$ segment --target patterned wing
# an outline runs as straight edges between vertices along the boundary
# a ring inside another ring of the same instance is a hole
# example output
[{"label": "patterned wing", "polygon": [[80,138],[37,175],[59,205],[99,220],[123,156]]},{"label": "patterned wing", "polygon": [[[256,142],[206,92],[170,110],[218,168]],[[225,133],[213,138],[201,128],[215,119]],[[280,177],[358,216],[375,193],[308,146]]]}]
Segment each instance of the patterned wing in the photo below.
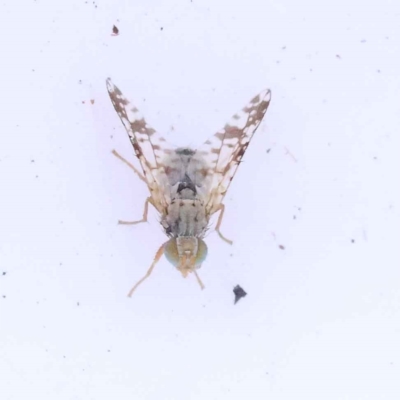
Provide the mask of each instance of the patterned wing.
[{"label": "patterned wing", "polygon": [[208,172],[209,176],[212,180],[211,187],[206,203],[207,214],[210,215],[219,210],[224,197],[235,174],[239,164],[254,134],[261,122],[266,112],[271,100],[271,93],[269,89],[266,89],[251,100],[246,107],[232,117],[230,122],[225,127],[204,143],[204,144],[198,151],[207,161],[209,168]]},{"label": "patterned wing", "polygon": [[126,99],[118,87],[113,84],[109,77],[106,82],[108,92],[114,107],[122,122],[126,129],[136,155],[140,162],[154,205],[160,213],[164,213],[170,201],[169,193],[165,189],[165,185],[167,181],[163,165],[163,160],[165,156],[173,151],[168,145],[164,138],[159,135],[155,130],[148,125],[136,107],[130,105],[129,101]]}]

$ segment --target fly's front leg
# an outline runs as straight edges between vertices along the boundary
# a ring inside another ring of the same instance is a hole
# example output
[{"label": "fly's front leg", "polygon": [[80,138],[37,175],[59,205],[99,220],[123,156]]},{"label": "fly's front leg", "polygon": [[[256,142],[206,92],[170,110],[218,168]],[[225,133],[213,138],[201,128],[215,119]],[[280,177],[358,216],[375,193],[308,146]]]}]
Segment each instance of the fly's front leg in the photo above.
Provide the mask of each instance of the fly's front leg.
[{"label": "fly's front leg", "polygon": [[220,212],[215,229],[218,234],[222,240],[223,240],[229,244],[233,245],[233,241],[230,240],[225,237],[224,236],[220,231],[220,227],[224,213],[225,209],[225,205],[224,204],[220,204],[217,211],[219,210]]},{"label": "fly's front leg", "polygon": [[131,168],[138,176],[141,180],[147,184],[147,182],[145,178],[140,171],[139,171],[128,161],[119,154],[116,150],[112,150],[112,154],[115,156]]},{"label": "fly's front leg", "polygon": [[146,199],[145,205],[144,206],[143,217],[141,220],[135,221],[123,221],[119,220],[118,223],[118,224],[129,225],[133,225],[144,222],[147,222],[148,208],[149,203],[153,205],[154,206],[151,196]]}]

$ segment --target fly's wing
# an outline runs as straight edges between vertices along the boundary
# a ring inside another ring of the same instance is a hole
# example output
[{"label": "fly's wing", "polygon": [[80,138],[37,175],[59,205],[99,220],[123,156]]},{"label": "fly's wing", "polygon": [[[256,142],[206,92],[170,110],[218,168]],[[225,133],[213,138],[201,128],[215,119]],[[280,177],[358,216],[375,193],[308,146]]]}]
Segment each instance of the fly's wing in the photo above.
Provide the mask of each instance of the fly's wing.
[{"label": "fly's wing", "polygon": [[271,100],[271,93],[268,88],[256,96],[238,113],[233,116],[228,124],[203,144],[198,150],[198,154],[203,157],[206,162],[208,167],[207,174],[211,180],[211,184],[209,194],[206,199],[206,211],[209,216],[220,209],[220,206],[245,152],[254,134],[261,122],[266,112]]},{"label": "fly's wing", "polygon": [[109,95],[112,103],[123,124],[125,127],[136,155],[140,162],[153,202],[153,204],[160,213],[164,213],[170,201],[170,197],[169,192],[166,188],[167,180],[163,164],[163,159],[169,154],[173,152],[172,148],[168,145],[164,138],[148,125],[137,108],[131,105],[117,86],[113,84],[109,77],[106,82]]}]

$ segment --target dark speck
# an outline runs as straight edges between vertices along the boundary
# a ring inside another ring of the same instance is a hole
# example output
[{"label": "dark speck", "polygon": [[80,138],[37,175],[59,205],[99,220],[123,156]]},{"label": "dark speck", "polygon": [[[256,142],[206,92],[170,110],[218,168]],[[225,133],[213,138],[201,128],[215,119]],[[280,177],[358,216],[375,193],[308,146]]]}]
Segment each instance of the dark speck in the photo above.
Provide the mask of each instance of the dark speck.
[{"label": "dark speck", "polygon": [[353,239],[351,239],[351,243],[355,243],[355,240]]},{"label": "dark speck", "polygon": [[236,285],[233,290],[233,292],[235,296],[234,304],[236,304],[239,300],[247,295],[247,293],[238,285]]},{"label": "dark speck", "polygon": [[5,276],[7,272],[3,272],[2,275]]},{"label": "dark speck", "polygon": [[282,245],[279,245],[279,247],[282,251],[283,250],[286,248]]}]

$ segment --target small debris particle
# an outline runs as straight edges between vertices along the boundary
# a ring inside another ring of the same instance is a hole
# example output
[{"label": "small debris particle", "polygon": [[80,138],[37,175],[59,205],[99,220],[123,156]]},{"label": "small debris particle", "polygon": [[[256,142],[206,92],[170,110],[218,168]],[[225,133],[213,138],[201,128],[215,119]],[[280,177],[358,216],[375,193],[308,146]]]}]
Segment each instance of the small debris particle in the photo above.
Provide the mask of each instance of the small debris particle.
[{"label": "small debris particle", "polygon": [[341,59],[341,56],[338,54],[336,54],[336,58]]},{"label": "small debris particle", "polygon": [[293,218],[295,221],[297,217],[296,216],[295,214],[293,217]]},{"label": "small debris particle", "polygon": [[119,29],[114,25],[113,24],[112,32],[112,36],[117,36],[119,33]]},{"label": "small debris particle", "polygon": [[2,272],[2,275],[5,276],[7,272],[3,271],[5,272]]},{"label": "small debris particle", "polygon": [[284,46],[280,49],[285,50],[286,48],[286,46]]},{"label": "small debris particle", "polygon": [[296,158],[290,151],[287,147],[284,147],[286,153],[285,154],[285,155],[289,155],[294,162],[297,163],[297,159]]},{"label": "small debris particle", "polygon": [[160,30],[163,31],[163,27],[161,27]]},{"label": "small debris particle", "polygon": [[269,152],[270,154],[271,148],[267,149],[266,151],[267,155]]},{"label": "small debris particle", "polygon": [[353,239],[351,239],[351,243],[355,243],[355,240]]},{"label": "small debris particle", "polygon": [[247,295],[247,293],[238,285],[236,285],[233,290],[233,292],[235,296],[234,304],[236,304],[239,300]]},{"label": "small debris particle", "polygon": [[80,306],[80,304],[81,303],[77,302],[77,306]]},{"label": "small debris particle", "polygon": [[361,43],[366,43],[366,40],[364,38],[362,41],[361,39]]},{"label": "small debris particle", "polygon": [[5,295],[2,296],[5,300],[6,296]]},{"label": "small debris particle", "polygon": [[279,247],[282,251],[283,250],[286,248],[282,245],[279,245]]},{"label": "small debris particle", "polygon": [[85,104],[85,101],[82,101],[82,104]]},{"label": "small debris particle", "polygon": [[92,99],[90,101],[92,105],[96,102],[94,101],[96,100]]},{"label": "small debris particle", "polygon": [[36,161],[33,159],[32,158],[31,163],[34,163]]}]

